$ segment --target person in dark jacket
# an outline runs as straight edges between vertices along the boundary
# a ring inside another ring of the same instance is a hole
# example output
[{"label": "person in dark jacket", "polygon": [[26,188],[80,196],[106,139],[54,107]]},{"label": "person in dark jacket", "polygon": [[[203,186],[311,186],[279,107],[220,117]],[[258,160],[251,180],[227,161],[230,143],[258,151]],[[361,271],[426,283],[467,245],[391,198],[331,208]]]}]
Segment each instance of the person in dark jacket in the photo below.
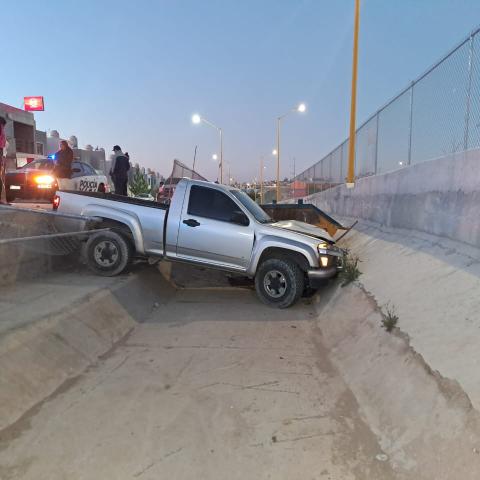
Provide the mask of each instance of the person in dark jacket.
[{"label": "person in dark jacket", "polygon": [[111,168],[110,175],[113,181],[115,189],[115,194],[127,196],[128,172],[130,168],[130,164],[129,159],[121,150],[120,146],[116,145],[113,148],[112,163]]},{"label": "person in dark jacket", "polygon": [[65,140],[60,141],[60,148],[55,154],[56,165],[55,166],[54,173],[57,178],[63,179],[67,179],[71,178],[72,173],[73,151]]}]

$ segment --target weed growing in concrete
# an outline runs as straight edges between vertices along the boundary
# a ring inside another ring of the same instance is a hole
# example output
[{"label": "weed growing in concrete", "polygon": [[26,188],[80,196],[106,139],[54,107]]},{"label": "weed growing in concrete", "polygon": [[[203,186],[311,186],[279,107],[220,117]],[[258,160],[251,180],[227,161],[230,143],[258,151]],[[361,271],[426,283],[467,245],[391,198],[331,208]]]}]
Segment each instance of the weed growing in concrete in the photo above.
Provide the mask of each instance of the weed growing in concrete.
[{"label": "weed growing in concrete", "polygon": [[358,267],[359,260],[358,256],[352,255],[349,253],[347,253],[344,258],[343,270],[340,273],[339,277],[341,281],[341,286],[344,287],[354,281],[357,280],[361,273]]},{"label": "weed growing in concrete", "polygon": [[385,306],[385,312],[386,313],[382,312],[383,317],[382,321],[382,325],[385,330],[390,333],[396,326],[399,319],[398,315],[397,315],[395,307],[388,302]]}]

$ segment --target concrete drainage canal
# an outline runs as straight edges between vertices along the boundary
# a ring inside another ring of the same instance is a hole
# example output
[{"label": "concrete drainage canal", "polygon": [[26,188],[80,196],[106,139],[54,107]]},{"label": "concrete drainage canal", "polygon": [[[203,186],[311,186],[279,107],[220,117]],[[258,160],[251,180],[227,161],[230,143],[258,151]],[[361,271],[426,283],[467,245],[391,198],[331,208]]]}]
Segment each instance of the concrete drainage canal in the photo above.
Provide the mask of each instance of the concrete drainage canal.
[{"label": "concrete drainage canal", "polygon": [[[401,335],[387,335],[373,327],[379,309],[359,286],[339,287],[336,283],[287,310],[274,310],[260,303],[246,279],[233,279],[196,268],[164,265],[157,267],[137,266],[131,274],[112,279],[92,276],[81,267],[0,288],[2,309],[0,348],[0,479],[91,479],[95,478],[192,479],[411,479],[472,478],[472,451],[477,447],[478,417],[459,390],[428,370]],[[442,433],[446,427],[455,433],[448,439]],[[410,388],[398,386],[401,377]]]}]

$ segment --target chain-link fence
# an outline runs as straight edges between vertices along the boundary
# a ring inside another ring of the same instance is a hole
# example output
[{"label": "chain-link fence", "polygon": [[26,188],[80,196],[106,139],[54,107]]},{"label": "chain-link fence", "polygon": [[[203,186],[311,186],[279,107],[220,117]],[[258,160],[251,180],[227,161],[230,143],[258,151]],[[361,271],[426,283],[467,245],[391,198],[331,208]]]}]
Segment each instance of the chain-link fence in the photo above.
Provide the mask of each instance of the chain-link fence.
[{"label": "chain-link fence", "polygon": [[[393,99],[380,109],[356,130],[355,178],[359,178],[388,172],[421,162],[480,147],[480,27]],[[347,174],[348,156],[348,139],[315,164],[295,177],[287,197],[300,197],[320,191],[345,182]]]}]

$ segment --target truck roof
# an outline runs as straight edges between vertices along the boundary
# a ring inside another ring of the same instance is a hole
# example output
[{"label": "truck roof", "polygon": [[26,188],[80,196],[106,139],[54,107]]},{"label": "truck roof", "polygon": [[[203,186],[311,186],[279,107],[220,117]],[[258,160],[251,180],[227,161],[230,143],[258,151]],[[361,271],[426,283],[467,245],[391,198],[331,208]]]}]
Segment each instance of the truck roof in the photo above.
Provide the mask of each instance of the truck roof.
[{"label": "truck roof", "polygon": [[187,178],[183,178],[179,183],[188,183],[201,186],[206,186],[210,188],[215,188],[215,189],[227,192],[233,190],[238,190],[237,188],[230,186],[208,181],[196,180]]}]

